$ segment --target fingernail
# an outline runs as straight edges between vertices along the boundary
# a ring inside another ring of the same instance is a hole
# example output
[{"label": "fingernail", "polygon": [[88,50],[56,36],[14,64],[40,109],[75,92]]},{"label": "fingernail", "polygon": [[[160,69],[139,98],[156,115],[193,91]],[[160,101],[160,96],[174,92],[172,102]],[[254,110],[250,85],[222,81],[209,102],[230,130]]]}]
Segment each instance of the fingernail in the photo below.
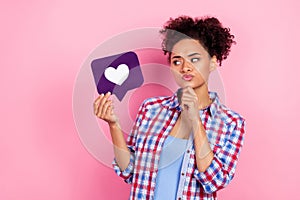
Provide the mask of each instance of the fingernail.
[{"label": "fingernail", "polygon": [[109,95],[111,95],[111,92],[108,92]]}]

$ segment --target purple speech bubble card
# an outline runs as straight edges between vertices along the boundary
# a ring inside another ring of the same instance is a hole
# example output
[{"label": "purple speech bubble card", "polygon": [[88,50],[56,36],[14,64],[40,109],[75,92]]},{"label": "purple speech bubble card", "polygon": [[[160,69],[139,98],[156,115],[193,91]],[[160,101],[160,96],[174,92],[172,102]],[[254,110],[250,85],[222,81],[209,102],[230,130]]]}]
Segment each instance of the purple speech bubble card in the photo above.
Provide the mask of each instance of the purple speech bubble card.
[{"label": "purple speech bubble card", "polygon": [[133,52],[127,52],[120,54],[106,57],[93,60],[91,63],[91,66],[98,93],[100,94],[110,92],[116,95],[120,102],[128,91],[139,87],[143,84],[144,80],[137,55]]}]

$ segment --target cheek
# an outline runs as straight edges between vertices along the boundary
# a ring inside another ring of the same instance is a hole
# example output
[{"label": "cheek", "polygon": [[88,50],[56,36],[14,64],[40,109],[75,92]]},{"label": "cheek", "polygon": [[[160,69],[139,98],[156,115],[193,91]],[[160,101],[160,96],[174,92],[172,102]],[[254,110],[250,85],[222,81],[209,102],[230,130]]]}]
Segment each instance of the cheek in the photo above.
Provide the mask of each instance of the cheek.
[{"label": "cheek", "polygon": [[170,71],[173,76],[175,77],[179,76],[179,72],[175,69],[177,68],[170,67]]},{"label": "cheek", "polygon": [[208,79],[209,73],[206,71],[205,71],[201,70],[203,71],[198,71],[197,73],[197,77],[198,81],[202,82],[205,81],[205,83]]},{"label": "cheek", "polygon": [[209,66],[201,66],[196,68],[198,75],[198,77],[202,79],[207,80],[209,73]]},{"label": "cheek", "polygon": [[176,69],[172,69],[171,67],[170,71],[173,77],[173,78],[178,85],[181,85],[182,83],[181,75]]}]

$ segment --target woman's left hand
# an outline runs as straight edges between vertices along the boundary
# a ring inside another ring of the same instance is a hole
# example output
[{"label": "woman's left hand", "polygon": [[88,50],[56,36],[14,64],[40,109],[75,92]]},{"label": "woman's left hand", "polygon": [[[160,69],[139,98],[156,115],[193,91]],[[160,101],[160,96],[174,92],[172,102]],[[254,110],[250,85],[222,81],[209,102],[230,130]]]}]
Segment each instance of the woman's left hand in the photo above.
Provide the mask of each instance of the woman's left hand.
[{"label": "woman's left hand", "polygon": [[199,109],[199,101],[197,96],[193,89],[190,87],[186,87],[182,89],[182,93],[181,104],[183,110],[183,114],[182,112],[184,118],[187,119],[194,124],[194,122],[199,122],[200,118],[199,113],[198,107]]}]

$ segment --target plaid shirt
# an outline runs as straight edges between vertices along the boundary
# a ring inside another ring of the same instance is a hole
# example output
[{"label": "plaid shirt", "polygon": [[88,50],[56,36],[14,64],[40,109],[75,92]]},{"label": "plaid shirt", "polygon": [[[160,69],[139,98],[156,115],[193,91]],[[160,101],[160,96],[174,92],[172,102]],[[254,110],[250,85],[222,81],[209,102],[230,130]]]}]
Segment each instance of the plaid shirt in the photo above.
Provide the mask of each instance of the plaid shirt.
[{"label": "plaid shirt", "polygon": [[[190,144],[187,150],[184,154],[184,159],[177,194],[177,199],[196,199],[207,200],[216,199],[216,191],[226,186],[233,178],[239,154],[243,144],[245,128],[244,130],[245,121],[240,115],[221,104],[216,93],[209,91],[209,95],[213,102],[209,107],[204,110],[200,110],[199,114],[206,132],[211,148],[215,154],[212,162],[205,172],[200,172],[197,168],[195,156],[195,151],[192,136],[189,140]],[[116,173],[128,183],[132,184],[130,196],[130,200],[145,199],[154,199],[155,181],[158,170],[160,154],[165,140],[177,120],[181,110],[176,93],[172,96],[166,97],[157,97],[146,99],[141,106],[138,112],[137,117],[131,132],[127,139],[127,143],[128,147],[131,152],[130,162],[128,166],[125,170],[121,171],[114,159],[113,166]]]}]

